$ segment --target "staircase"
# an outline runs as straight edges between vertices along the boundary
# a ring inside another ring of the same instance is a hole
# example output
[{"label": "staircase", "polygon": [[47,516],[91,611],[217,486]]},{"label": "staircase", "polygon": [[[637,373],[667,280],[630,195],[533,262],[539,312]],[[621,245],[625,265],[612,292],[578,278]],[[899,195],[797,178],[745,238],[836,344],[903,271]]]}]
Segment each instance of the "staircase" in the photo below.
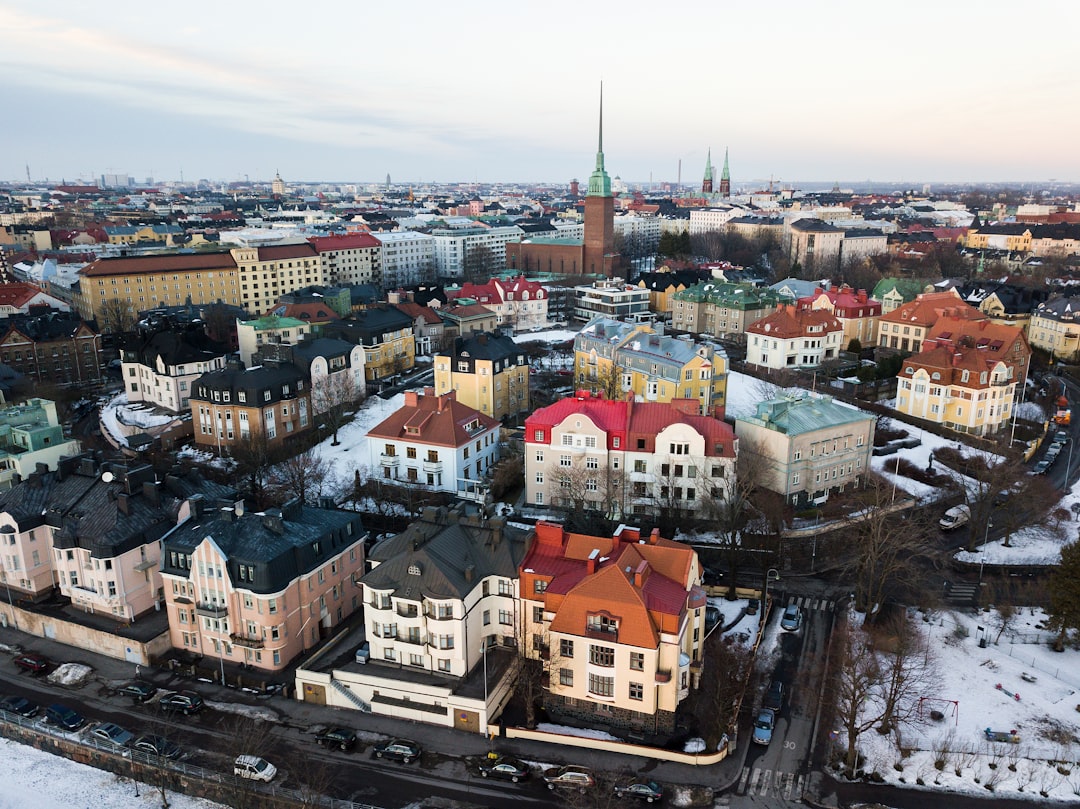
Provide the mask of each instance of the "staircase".
[{"label": "staircase", "polygon": [[978,606],[978,601],[979,585],[962,582],[954,584],[950,583],[947,589],[946,598],[948,603],[958,606]]},{"label": "staircase", "polygon": [[370,704],[366,702],[353,693],[349,688],[343,685],[337,680],[331,679],[330,684],[334,689],[343,695],[361,711],[367,713],[371,713],[371,708]]}]

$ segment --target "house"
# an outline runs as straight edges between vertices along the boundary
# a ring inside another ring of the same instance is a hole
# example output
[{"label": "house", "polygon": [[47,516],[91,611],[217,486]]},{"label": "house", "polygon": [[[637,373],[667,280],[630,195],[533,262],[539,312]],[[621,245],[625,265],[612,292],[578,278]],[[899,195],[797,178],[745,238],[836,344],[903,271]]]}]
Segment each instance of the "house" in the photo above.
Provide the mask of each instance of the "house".
[{"label": "house", "polygon": [[262,345],[254,358],[255,364],[263,364],[270,361],[280,364],[290,364],[300,369],[308,380],[313,412],[318,415],[336,408],[343,408],[358,402],[365,395],[365,352],[363,347],[338,338],[310,337],[294,344],[270,342]]},{"label": "house", "polygon": [[300,342],[314,333],[311,324],[300,319],[270,314],[253,319],[236,321],[236,326],[240,358],[245,365],[253,364],[255,354],[263,345],[273,343],[292,344]]},{"label": "house", "polygon": [[772,314],[753,322],[747,328],[747,351],[746,360],[748,364],[778,370],[816,367],[827,361],[837,359],[842,348],[843,326],[837,318],[824,310],[798,309],[795,305],[785,304]]},{"label": "house", "polygon": [[817,281],[803,280],[789,277],[771,285],[767,288],[792,301],[814,294],[818,288],[828,288],[830,285],[828,281]]},{"label": "house", "polygon": [[200,328],[177,331],[159,331],[148,336],[132,338],[122,349],[121,375],[129,402],[145,402],[175,413],[189,412],[190,385],[204,373],[224,368],[228,352],[226,347],[210,339]]},{"label": "house", "polygon": [[266,315],[299,320],[309,325],[313,333],[319,333],[322,328],[341,319],[335,308],[327,301],[286,302],[279,299],[278,303],[268,311]]},{"label": "house", "polygon": [[906,415],[935,422],[957,432],[981,436],[994,434],[1007,424],[1011,415],[1017,380],[1004,360],[989,356],[988,352],[965,341],[956,344],[940,345],[929,339],[923,351],[905,359],[898,376],[896,409]]},{"label": "house", "polygon": [[984,320],[988,317],[974,307],[963,302],[954,288],[944,292],[930,292],[917,295],[915,299],[880,317],[878,329],[878,349],[904,353],[918,353],[932,326],[942,317],[947,315],[955,319]]},{"label": "house", "polygon": [[726,400],[727,376],[727,355],[721,347],[706,343],[695,343],[691,338],[666,335],[662,323],[654,327],[625,323],[598,316],[584,326],[575,339],[575,383],[579,388],[604,393],[610,398],[621,398],[631,391],[639,401],[660,402],[691,398],[699,402],[700,412],[712,414],[722,418]]},{"label": "house", "polygon": [[242,501],[215,502],[208,499],[197,502],[189,517],[161,540],[161,571],[172,646],[198,655],[269,671],[282,671],[292,660],[333,634],[362,605],[363,591],[357,582],[364,569],[364,543],[366,536],[359,513],[332,508],[325,500],[319,507],[302,505],[298,499],[261,513],[245,513]]},{"label": "house", "polygon": [[527,358],[511,337],[487,332],[474,333],[468,336],[455,338],[452,349],[436,354],[434,377],[435,393],[441,395],[452,390],[456,391],[458,401],[498,420],[515,415],[529,408],[529,370]]},{"label": "house", "polygon": [[369,469],[382,469],[382,478],[422,484],[433,489],[452,492],[473,491],[489,473],[499,456],[500,423],[495,419],[457,401],[457,391],[452,390],[437,396],[433,388],[427,388],[422,392],[406,391],[404,406],[368,431]]},{"label": "house", "polygon": [[[798,262],[807,272],[829,275],[839,270],[841,266],[842,244],[845,237],[845,231],[818,218],[810,217],[791,221],[787,229],[787,237],[788,257],[793,263]],[[881,252],[885,252],[885,240],[883,235],[881,241]]]},{"label": "house", "polygon": [[326,329],[324,336],[335,337],[363,346],[365,352],[364,369],[369,391],[377,390],[382,379],[413,369],[415,362],[415,342],[412,317],[386,304],[369,307],[357,312],[348,320],[339,321]]},{"label": "house", "polygon": [[648,514],[674,520],[687,517],[706,518],[717,505],[732,495],[736,471],[737,443],[731,427],[718,418],[700,414],[697,399],[678,399],[668,402],[638,402],[629,396],[621,400],[609,400],[583,392],[536,411],[525,422],[525,465],[526,501],[531,504],[597,510],[618,518],[631,514]]},{"label": "house", "polygon": [[447,289],[447,296],[451,301],[463,303],[470,301],[486,307],[496,314],[496,325],[519,331],[548,327],[548,292],[541,284],[526,280],[524,276],[504,280],[493,278],[485,284],[464,283],[459,289]]},{"label": "house", "polygon": [[1038,305],[1034,311],[1028,329],[1028,336],[1031,346],[1047,352],[1054,358],[1066,362],[1077,362],[1080,358],[1080,301],[1069,297],[1061,297]]},{"label": "house", "polygon": [[52,313],[27,317],[13,316],[7,319],[5,328],[0,334],[0,362],[38,384],[44,383],[84,385],[101,381],[105,375],[105,364],[102,353],[101,335],[93,326],[74,313]]},{"label": "house", "polygon": [[690,546],[660,537],[658,528],[648,535],[622,525],[611,538],[569,533],[562,526],[542,521],[535,526],[536,538],[519,568],[524,653],[541,661],[546,675],[542,707],[552,719],[660,741],[674,735],[676,710],[699,683],[703,659],[705,601],[698,555]]},{"label": "house", "polygon": [[315,661],[297,671],[297,691],[305,700],[335,707],[356,708],[380,714],[482,734],[510,696],[520,635],[518,571],[534,532],[507,524],[502,517],[487,518],[455,510],[428,508],[403,532],[378,542],[367,555],[371,569],[360,580],[364,595],[365,635],[370,648],[368,663],[338,662],[320,668]]},{"label": "house", "polygon": [[203,374],[192,385],[190,400],[196,446],[204,448],[216,448],[218,452],[249,442],[256,436],[264,436],[269,446],[278,446],[289,438],[311,428],[311,392],[303,371],[291,364],[270,364],[248,368],[233,360],[220,370]]},{"label": "house", "polygon": [[798,309],[827,311],[837,319],[843,327],[842,345],[846,350],[854,340],[861,346],[871,347],[876,345],[877,322],[882,312],[881,304],[869,298],[865,290],[855,290],[845,284],[840,287],[827,289],[819,288],[810,296],[799,299],[796,305]]},{"label": "house", "polygon": [[442,317],[431,307],[408,301],[396,302],[390,302],[400,311],[412,318],[415,349],[417,355],[430,355],[436,350],[442,347],[445,333],[445,326]]},{"label": "house", "polygon": [[582,321],[588,321],[597,317],[616,319],[636,320],[647,319],[651,295],[650,290],[615,281],[598,281],[590,285],[582,285],[573,288],[575,296],[573,318]]},{"label": "house", "polygon": [[30,314],[33,309],[41,307],[64,312],[71,311],[68,303],[46,292],[40,287],[27,283],[2,283],[0,287],[0,317],[8,317],[13,314]]},{"label": "house", "polygon": [[925,282],[916,279],[898,278],[883,278],[875,286],[870,296],[872,299],[881,302],[881,314],[888,314],[903,304],[913,301],[921,292],[933,291],[933,287],[928,288]]},{"label": "house", "polygon": [[649,290],[649,310],[658,314],[673,314],[672,298],[675,294],[695,285],[701,280],[703,273],[697,270],[672,270],[649,273],[642,273],[639,277],[637,287]]},{"label": "house", "polygon": [[861,485],[869,469],[876,421],[875,416],[836,402],[829,396],[782,396],[758,404],[754,416],[736,419],[735,432],[740,442],[740,453],[750,453],[749,465],[754,466],[763,487],[781,494],[787,502],[797,506],[826,501],[830,495]]},{"label": "house", "polygon": [[712,281],[698,283],[672,295],[672,328],[676,330],[708,334],[718,337],[727,337],[738,340],[745,340],[745,330],[749,324],[775,311],[778,306],[791,300],[770,289],[760,289],[750,284],[737,284]]},{"label": "house", "polygon": [[449,306],[439,309],[439,313],[444,322],[444,334],[452,337],[467,336],[474,332],[495,332],[497,315],[488,308],[479,304]]},{"label": "house", "polygon": [[1007,375],[1009,379],[1019,381],[1027,378],[1031,351],[1024,329],[1020,326],[1003,324],[989,320],[971,320],[964,317],[945,314],[929,329],[922,347],[924,351],[934,347],[968,346],[977,348],[989,358],[1003,361],[1008,368]]},{"label": "house", "polygon": [[0,409],[0,488],[7,488],[20,479],[25,479],[32,473],[47,469],[55,470],[60,458],[80,453],[80,442],[76,439],[65,439],[63,429],[59,422],[55,403],[45,399],[33,398],[20,405],[12,405]]}]

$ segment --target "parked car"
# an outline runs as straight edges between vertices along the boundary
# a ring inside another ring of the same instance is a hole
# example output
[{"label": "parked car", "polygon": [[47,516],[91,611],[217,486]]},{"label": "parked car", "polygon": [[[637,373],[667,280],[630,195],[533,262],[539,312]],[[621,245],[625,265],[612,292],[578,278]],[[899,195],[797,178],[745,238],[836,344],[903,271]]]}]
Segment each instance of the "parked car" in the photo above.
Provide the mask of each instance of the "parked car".
[{"label": "parked car", "polygon": [[161,710],[169,712],[181,712],[185,715],[190,715],[196,713],[204,707],[204,700],[200,695],[192,691],[186,690],[167,694],[158,701]]},{"label": "parked car", "polygon": [[1036,464],[1031,473],[1033,475],[1045,475],[1053,463],[1049,460],[1045,458]]},{"label": "parked car", "polygon": [[356,745],[357,737],[354,731],[348,728],[342,727],[333,727],[324,730],[316,735],[316,742],[328,748],[336,747],[343,751],[351,751]]},{"label": "parked car", "polygon": [[248,755],[239,755],[234,762],[234,775],[247,779],[269,782],[276,776],[277,768],[266,760],[260,757]]},{"label": "parked car", "polygon": [[48,724],[71,731],[77,730],[83,727],[86,723],[86,719],[73,709],[58,703],[48,706],[45,712],[44,721]]},{"label": "parked car", "polygon": [[118,688],[116,694],[124,696],[128,696],[138,703],[145,702],[153,698],[157,692],[157,687],[147,681],[141,680],[134,680],[123,685]]},{"label": "parked car", "polygon": [[775,712],[769,709],[763,707],[758,713],[754,721],[752,739],[755,743],[766,745],[770,744],[775,724]]},{"label": "parked car", "polygon": [[561,767],[551,768],[544,772],[543,778],[547,788],[551,790],[560,789],[575,789],[581,793],[594,786],[596,782],[592,771],[588,768],[577,765],[565,765]]},{"label": "parked car", "polygon": [[1065,445],[1069,443],[1071,439],[1071,437],[1067,430],[1057,430],[1053,437],[1053,442],[1058,444]]},{"label": "parked car", "polygon": [[88,734],[97,741],[110,745],[121,748],[127,747],[134,738],[134,734],[118,725],[110,722],[105,722],[94,726]]},{"label": "parked car", "polygon": [[763,707],[778,712],[782,708],[785,690],[783,682],[774,679],[770,684],[769,688],[763,703]]},{"label": "parked car", "polygon": [[135,749],[148,754],[170,759],[179,759],[182,754],[182,749],[176,744],[169,740],[157,735],[147,734],[139,736],[130,745]]},{"label": "parked car", "polygon": [[639,777],[627,782],[616,783],[613,789],[615,796],[622,798],[635,798],[648,804],[663,800],[663,788],[656,782],[644,777]]},{"label": "parked car", "polygon": [[16,656],[14,659],[15,666],[33,675],[39,674],[43,672],[49,667],[50,663],[48,659],[41,655],[29,653],[25,653]]},{"label": "parked car", "polygon": [[405,739],[391,739],[374,744],[373,753],[376,758],[386,758],[398,760],[406,764],[420,757],[422,751],[418,743]]},{"label": "parked car", "polygon": [[969,522],[971,514],[969,505],[958,505],[947,510],[939,521],[939,528],[943,531],[950,531]]},{"label": "parked car", "polygon": [[802,621],[802,613],[798,606],[794,604],[789,604],[786,608],[781,620],[781,628],[787,631],[799,631]]},{"label": "parked car", "polygon": [[0,700],[0,710],[16,714],[25,718],[35,717],[39,711],[39,706],[35,703],[21,696],[9,696]]},{"label": "parked car", "polygon": [[479,763],[479,771],[481,776],[509,780],[516,783],[529,777],[531,770],[528,764],[509,756],[499,756],[493,759],[487,757]]}]

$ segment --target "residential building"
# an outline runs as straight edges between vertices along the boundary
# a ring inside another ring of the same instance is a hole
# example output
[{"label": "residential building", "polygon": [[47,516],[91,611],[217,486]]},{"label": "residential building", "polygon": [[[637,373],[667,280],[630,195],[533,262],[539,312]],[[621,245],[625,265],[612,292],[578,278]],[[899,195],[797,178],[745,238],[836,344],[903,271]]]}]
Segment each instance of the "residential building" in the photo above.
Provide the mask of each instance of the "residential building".
[{"label": "residential building", "polygon": [[837,318],[823,310],[798,309],[793,305],[785,304],[772,314],[756,321],[747,327],[747,351],[746,362],[751,365],[778,370],[816,367],[827,361],[837,359],[842,348],[843,326]]},{"label": "residential building", "polygon": [[794,301],[814,294],[818,288],[828,288],[832,284],[827,280],[817,281],[803,280],[789,277],[773,284],[768,287],[782,296]]},{"label": "residential building", "polygon": [[80,442],[76,439],[65,439],[63,429],[59,422],[55,403],[46,399],[32,398],[21,404],[0,408],[0,489],[9,488],[13,482],[26,478],[42,466],[54,471],[62,457],[80,453]]},{"label": "residential building", "polygon": [[499,271],[506,266],[506,244],[521,241],[524,232],[516,226],[490,226],[474,223],[471,227],[453,228],[436,228],[431,231],[435,269],[440,278],[461,279],[481,268],[487,272]]},{"label": "residential building", "polygon": [[1050,353],[1051,357],[1064,362],[1080,362],[1080,302],[1070,298],[1062,297],[1038,305],[1034,311],[1028,329],[1028,335],[1031,346]]},{"label": "residential building", "polygon": [[614,319],[640,319],[645,317],[649,311],[650,294],[649,290],[616,281],[599,281],[589,285],[578,286],[574,288],[575,300],[573,317],[578,320],[588,321],[596,317],[604,317]]},{"label": "residential building", "polygon": [[5,318],[15,314],[29,314],[42,308],[65,312],[70,311],[70,307],[67,302],[45,292],[42,288],[29,283],[2,283],[0,287],[0,318]]},{"label": "residential building", "polygon": [[[415,350],[416,355],[431,355],[436,350],[442,347],[445,333],[445,325],[441,315],[430,306],[422,305],[411,301],[397,302],[391,300],[392,305],[412,319]],[[395,296],[392,292],[391,299]]]},{"label": "residential building", "polygon": [[830,396],[784,396],[758,403],[754,416],[735,419],[735,430],[742,454],[748,454],[763,487],[781,494],[787,502],[796,506],[825,502],[829,496],[862,485],[870,467],[876,419],[873,415],[834,401]]},{"label": "residential building", "polygon": [[730,220],[747,213],[742,207],[731,205],[720,205],[715,207],[703,208],[694,208],[689,211],[689,232],[692,237],[712,232],[722,232]]},{"label": "residential building", "polygon": [[445,333],[454,336],[467,336],[474,332],[495,332],[496,326],[497,314],[487,307],[480,304],[467,304],[440,308],[439,313],[445,324]]},{"label": "residential building", "polygon": [[362,399],[365,393],[365,351],[363,347],[338,338],[310,337],[294,344],[274,343],[264,344],[254,358],[259,365],[270,361],[280,364],[290,364],[300,369],[309,382],[312,411],[317,415],[336,409],[347,408]]},{"label": "residential building", "polygon": [[877,341],[876,331],[878,319],[881,315],[881,304],[869,298],[865,290],[855,290],[845,284],[840,287],[828,289],[820,288],[812,295],[801,299],[796,303],[798,309],[827,311],[832,314],[843,326],[842,346],[845,350],[855,339],[860,346],[873,347]]},{"label": "residential building", "polygon": [[396,231],[392,232],[380,232],[376,237],[381,244],[380,261],[383,289],[393,289],[431,280],[435,273],[434,239],[431,235],[412,231]]},{"label": "residential building", "polygon": [[225,368],[228,353],[226,347],[212,340],[199,328],[180,331],[159,331],[148,336],[132,338],[123,348],[121,371],[124,387],[129,402],[144,402],[177,413],[189,411],[189,397],[192,383],[204,373]]},{"label": "residential building", "polygon": [[475,493],[499,457],[500,423],[495,419],[457,401],[457,391],[436,395],[433,388],[426,388],[423,392],[405,391],[405,405],[368,431],[369,469],[381,469],[383,479],[420,484],[438,490],[459,493]]},{"label": "residential building", "polygon": [[839,270],[841,265],[842,244],[845,233],[843,229],[829,224],[818,218],[809,217],[789,222],[787,234],[788,257],[793,263],[797,262],[809,273],[831,274]]},{"label": "residential building", "polygon": [[666,271],[662,270],[654,273],[643,273],[639,276],[638,287],[649,290],[649,310],[654,313],[671,315],[673,311],[673,295],[686,289],[698,283],[701,279],[701,273],[695,270],[685,271]]},{"label": "residential building", "polygon": [[993,434],[1009,423],[1017,382],[1005,361],[988,356],[986,351],[965,343],[939,346],[933,339],[928,339],[922,351],[905,359],[898,377],[896,409],[905,415],[935,422],[957,432],[980,436]]},{"label": "residential building", "polygon": [[548,292],[541,284],[527,280],[523,275],[505,280],[493,278],[485,284],[464,283],[459,289],[446,289],[449,300],[461,303],[471,301],[484,306],[496,314],[496,326],[511,329],[516,332],[548,327]]},{"label": "residential building", "polygon": [[688,337],[675,337],[664,334],[662,323],[654,327],[630,324],[599,317],[590,321],[575,337],[575,383],[579,388],[604,393],[610,398],[622,398],[631,391],[639,401],[664,402],[685,398],[697,399],[701,413],[722,417],[726,403],[727,377],[727,356],[723,349],[708,343],[696,343]]},{"label": "residential building", "polygon": [[962,301],[956,290],[918,294],[915,299],[880,317],[878,331],[878,347],[905,353],[917,353],[921,350],[923,341],[927,338],[929,330],[942,316],[972,320],[986,320],[986,315]]},{"label": "residential building", "polygon": [[6,327],[0,335],[0,362],[38,384],[44,383],[84,385],[102,380],[106,374],[100,333],[75,313],[53,313],[27,317],[14,316],[7,319]]},{"label": "residential building", "polygon": [[278,343],[285,344],[295,344],[311,336],[313,332],[311,324],[297,318],[285,317],[273,314],[269,314],[249,320],[237,320],[236,325],[240,358],[245,365],[252,365],[255,354],[265,345]]},{"label": "residential building", "polygon": [[777,216],[747,216],[743,215],[729,219],[724,229],[729,233],[740,235],[751,241],[764,240],[769,240],[778,245],[782,242],[784,229],[784,218]]},{"label": "residential building", "polygon": [[888,238],[885,232],[871,227],[845,228],[840,246],[840,262],[843,267],[858,265],[870,258],[888,253]]},{"label": "residential building", "polygon": [[565,720],[659,742],[674,735],[677,708],[699,684],[703,658],[706,596],[701,586],[701,567],[695,551],[687,545],[660,537],[658,528],[648,535],[624,525],[610,538],[568,533],[561,526],[541,521],[536,527],[536,538],[519,568],[523,633],[522,653],[541,661],[547,675],[543,695],[543,708],[554,721]]},{"label": "residential building", "polygon": [[352,319],[335,323],[332,329],[326,330],[326,336],[334,336],[363,346],[365,354],[364,368],[368,391],[378,390],[382,379],[413,369],[415,362],[415,352],[414,321],[409,315],[390,305],[383,304],[364,309],[355,313]]},{"label": "residential building", "polygon": [[351,232],[344,234],[333,234],[308,239],[320,257],[324,278],[328,283],[341,285],[370,284],[381,286],[381,265],[382,243],[371,234],[366,232]]},{"label": "residential building", "polygon": [[1001,282],[974,280],[957,287],[957,294],[967,303],[976,307],[988,317],[992,322],[1008,326],[1017,326],[1026,330],[1034,309],[1050,297],[1050,290],[1046,288],[1036,288]]},{"label": "residential building", "polygon": [[921,293],[934,290],[932,286],[928,288],[926,284],[918,279],[896,278],[883,278],[876,284],[870,298],[880,302],[882,314],[888,314],[904,304],[912,301]]},{"label": "residential building", "polygon": [[583,392],[534,412],[526,421],[525,440],[526,501],[532,504],[598,510],[619,519],[631,514],[649,514],[671,519],[690,517],[705,518],[715,513],[716,505],[730,497],[735,480],[737,445],[731,427],[718,418],[699,414],[700,403],[695,399],[678,399],[668,402],[635,402],[632,398],[609,400]]},{"label": "residential building", "polygon": [[497,420],[511,417],[529,409],[529,367],[527,358],[511,337],[487,332],[475,333],[456,338],[450,350],[436,354],[434,375],[435,393],[441,395],[453,391],[457,391],[457,401]]},{"label": "residential building", "polygon": [[1007,378],[1014,381],[1021,381],[1027,378],[1031,351],[1024,329],[1020,326],[1006,325],[989,320],[971,320],[960,316],[944,315],[929,329],[922,348],[926,350],[931,347],[975,347],[989,359],[1003,361],[1007,367]]},{"label": "residential building", "polygon": [[204,374],[193,383],[190,401],[196,446],[215,449],[219,452],[251,441],[254,436],[264,437],[270,447],[278,446],[291,437],[312,428],[310,388],[303,372],[292,364],[272,364],[246,368],[237,362],[230,362],[222,369]]},{"label": "residential building", "polygon": [[363,592],[357,581],[363,571],[365,531],[358,513],[335,509],[325,499],[319,508],[303,505],[295,498],[280,508],[259,513],[245,513],[242,501],[227,502],[224,509],[200,502],[189,518],[162,539],[162,575],[171,643],[176,648],[209,658],[272,672],[284,670],[292,660],[330,636],[361,606]]},{"label": "residential building", "polygon": [[237,268],[240,291],[238,303],[250,313],[257,315],[273,305],[281,295],[306,287],[325,284],[319,252],[313,245],[306,242],[299,244],[275,244],[263,246],[246,246],[233,248],[230,252]]},{"label": "residential building", "polygon": [[[330,301],[292,302],[280,301],[267,312],[268,315],[299,320],[309,325],[312,332],[318,334],[323,328],[340,320],[341,316]],[[351,306],[346,306],[346,315],[351,314]],[[291,294],[284,298],[293,298]],[[339,303],[339,299],[335,299],[334,303]]]},{"label": "residential building", "polygon": [[790,299],[770,289],[758,288],[750,284],[736,284],[709,281],[698,283],[674,294],[672,298],[672,329],[700,333],[744,341],[746,328],[751,323],[774,312],[778,306]]},{"label": "residential building", "polygon": [[197,306],[221,301],[227,304],[240,305],[240,275],[236,260],[230,252],[201,252],[177,254],[155,254],[97,259],[79,270],[79,282],[73,292],[73,302],[84,319],[96,321],[104,330],[123,331],[133,327],[137,312],[159,305],[177,305],[189,300]]},{"label": "residential building", "polygon": [[183,230],[179,225],[163,223],[148,225],[107,226],[103,229],[110,245],[131,245],[148,243],[167,244],[175,243],[176,237],[183,235]]}]

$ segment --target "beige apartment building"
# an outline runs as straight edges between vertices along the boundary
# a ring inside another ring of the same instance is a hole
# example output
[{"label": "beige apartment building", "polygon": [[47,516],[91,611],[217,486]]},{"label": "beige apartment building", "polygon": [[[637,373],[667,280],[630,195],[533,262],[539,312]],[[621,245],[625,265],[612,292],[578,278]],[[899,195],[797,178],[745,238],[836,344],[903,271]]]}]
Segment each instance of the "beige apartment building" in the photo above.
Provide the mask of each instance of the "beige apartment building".
[{"label": "beige apartment building", "polygon": [[457,391],[457,401],[496,419],[513,416],[529,408],[529,366],[525,355],[511,337],[487,333],[474,333],[470,336],[456,338],[452,350],[436,354],[434,379],[436,395],[441,395],[453,390]]},{"label": "beige apartment building", "polygon": [[276,303],[280,296],[308,286],[325,284],[320,255],[312,244],[306,242],[301,244],[277,245],[233,248],[230,252],[237,266],[240,287],[238,304],[250,313],[260,315]]}]

